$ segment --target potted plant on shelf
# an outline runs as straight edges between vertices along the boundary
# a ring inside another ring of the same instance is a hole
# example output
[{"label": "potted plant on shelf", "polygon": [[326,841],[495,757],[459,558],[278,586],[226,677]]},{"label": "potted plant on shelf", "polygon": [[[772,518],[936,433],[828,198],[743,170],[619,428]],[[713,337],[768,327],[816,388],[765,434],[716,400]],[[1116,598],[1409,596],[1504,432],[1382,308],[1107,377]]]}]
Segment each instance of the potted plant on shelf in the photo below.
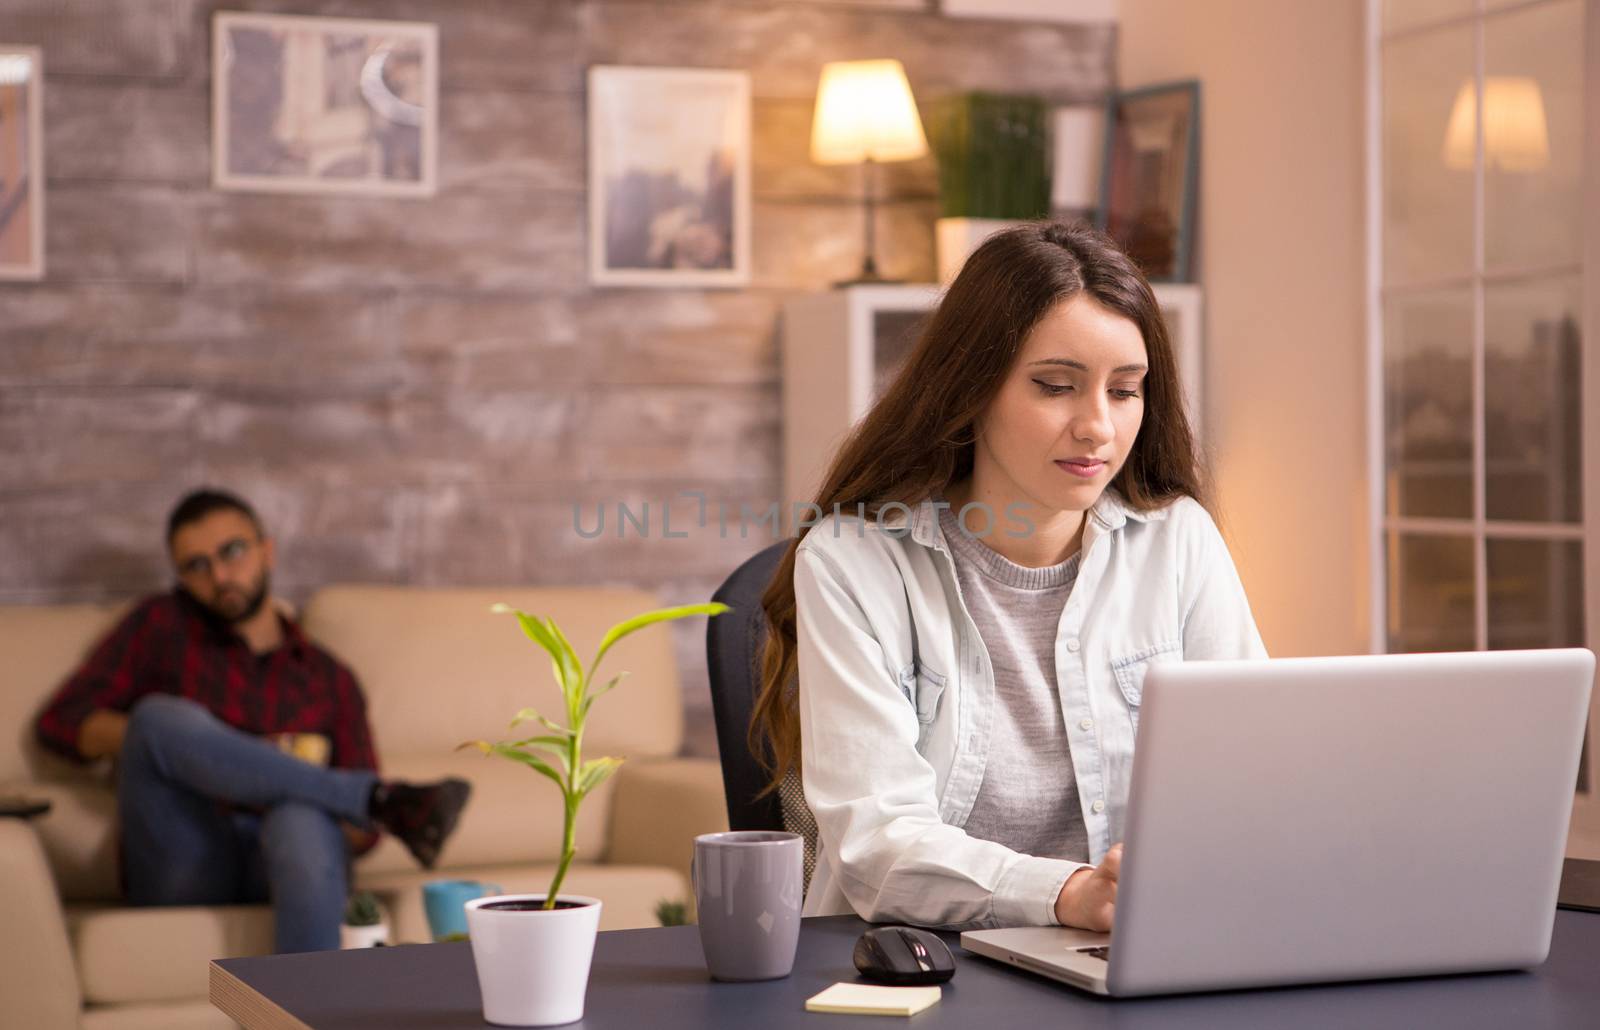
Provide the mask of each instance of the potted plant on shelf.
[{"label": "potted plant on shelf", "polygon": [[649,625],[696,615],[714,616],[730,608],[714,602],[654,610],[617,624],[606,632],[592,661],[585,667],[555,621],[504,605],[494,605],[494,612],[514,614],[525,634],[548,653],[566,710],[564,724],[527,707],[515,714],[510,728],[537,722],[539,733],[510,741],[470,741],[460,746],[522,764],[556,784],[564,800],[563,842],[558,866],[548,891],[543,894],[493,896],[471,900],[466,905],[469,935],[483,999],[484,1018],[490,1023],[514,1026],[549,1026],[581,1020],[601,907],[599,899],[559,893],[575,853],[576,822],[582,800],[612,775],[624,759],[611,757],[582,758],[584,727],[593,703],[620,683],[624,671],[597,688],[595,675],[606,652],[620,639]]},{"label": "potted plant on shelf", "polygon": [[931,104],[928,137],[937,159],[940,185],[940,216],[935,227],[939,282],[950,283],[971,251],[990,234],[1018,223],[1048,217],[1050,207],[1049,132],[1049,105],[1039,96],[968,92]]},{"label": "potted plant on shelf", "polygon": [[389,927],[386,923],[375,895],[369,891],[360,891],[351,895],[344,910],[340,933],[340,945],[341,949],[365,948],[383,946],[389,944]]}]

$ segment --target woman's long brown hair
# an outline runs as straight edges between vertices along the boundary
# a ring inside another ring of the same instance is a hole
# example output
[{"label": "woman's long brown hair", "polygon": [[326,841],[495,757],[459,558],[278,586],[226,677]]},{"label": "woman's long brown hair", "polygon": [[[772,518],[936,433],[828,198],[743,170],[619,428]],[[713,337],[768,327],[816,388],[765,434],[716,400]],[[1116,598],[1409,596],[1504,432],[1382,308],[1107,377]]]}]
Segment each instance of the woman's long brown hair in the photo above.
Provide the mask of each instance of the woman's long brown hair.
[{"label": "woman's long brown hair", "polygon": [[[1126,462],[1112,483],[1132,508],[1149,511],[1185,495],[1207,504],[1177,373],[1176,361],[1156,298],[1143,275],[1109,238],[1090,228],[1041,221],[992,235],[972,254],[938,306],[902,369],[836,453],[814,502],[825,515],[835,509],[856,515],[859,504],[870,518],[891,501],[913,506],[972,473],[976,425],[1005,379],[1032,328],[1057,304],[1083,293],[1137,324],[1148,352],[1145,417]],[[749,732],[751,750],[771,776],[766,792],[773,791],[799,760],[796,606],[793,579],[796,550],[808,527],[800,527],[762,597],[768,629],[760,685]]]}]

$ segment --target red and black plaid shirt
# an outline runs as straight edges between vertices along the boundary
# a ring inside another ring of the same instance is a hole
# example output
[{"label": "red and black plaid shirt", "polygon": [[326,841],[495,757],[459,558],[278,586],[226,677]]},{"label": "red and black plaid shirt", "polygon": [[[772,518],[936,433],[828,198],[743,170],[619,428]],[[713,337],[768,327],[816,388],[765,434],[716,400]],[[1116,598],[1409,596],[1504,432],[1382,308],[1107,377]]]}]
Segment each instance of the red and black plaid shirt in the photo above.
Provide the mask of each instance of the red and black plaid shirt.
[{"label": "red and black plaid shirt", "polygon": [[144,600],[96,647],[82,667],[60,688],[37,719],[37,735],[43,744],[71,759],[82,761],[76,745],[83,720],[96,709],[125,711],[146,694],[165,693],[197,701],[225,723],[252,734],[319,733],[330,740],[329,764],[334,767],[376,769],[377,764],[366,714],[365,699],[352,673],[332,656],[309,642],[295,622],[280,616],[285,640],[278,648],[257,656],[237,634],[181,589]]}]

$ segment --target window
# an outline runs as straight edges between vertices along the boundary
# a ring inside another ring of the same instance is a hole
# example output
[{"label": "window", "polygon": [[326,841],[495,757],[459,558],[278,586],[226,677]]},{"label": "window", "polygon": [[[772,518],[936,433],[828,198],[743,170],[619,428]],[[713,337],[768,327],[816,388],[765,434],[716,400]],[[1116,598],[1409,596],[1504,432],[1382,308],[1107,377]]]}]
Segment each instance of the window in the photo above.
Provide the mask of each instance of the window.
[{"label": "window", "polygon": [[[1369,184],[1375,199],[1371,215],[1373,505],[1379,546],[1375,548],[1373,647],[1389,652],[1590,646],[1586,600],[1596,596],[1584,573],[1594,516],[1584,510],[1586,477],[1594,498],[1594,456],[1584,453],[1600,422],[1585,423],[1582,382],[1600,356],[1585,350],[1585,230],[1596,208],[1583,189],[1586,138],[1585,82],[1600,82],[1585,48],[1598,0],[1370,0]],[[1588,761],[1580,772],[1579,794],[1590,793]]]}]

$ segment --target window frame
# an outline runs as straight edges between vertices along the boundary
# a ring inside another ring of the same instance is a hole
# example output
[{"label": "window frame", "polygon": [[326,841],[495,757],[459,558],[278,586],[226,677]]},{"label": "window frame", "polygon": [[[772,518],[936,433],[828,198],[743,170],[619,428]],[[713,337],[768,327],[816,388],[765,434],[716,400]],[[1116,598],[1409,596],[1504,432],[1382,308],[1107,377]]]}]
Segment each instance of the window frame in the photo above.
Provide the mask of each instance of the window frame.
[{"label": "window frame", "polygon": [[[1437,534],[1472,540],[1474,555],[1474,634],[1478,651],[1489,646],[1487,542],[1496,538],[1577,540],[1583,550],[1586,645],[1594,650],[1600,642],[1600,0],[1580,0],[1583,12],[1583,237],[1576,265],[1485,270],[1485,179],[1482,123],[1476,130],[1473,194],[1473,268],[1470,275],[1395,284],[1384,283],[1383,55],[1386,42],[1471,25],[1474,38],[1474,75],[1481,98],[1485,73],[1485,29],[1495,19],[1563,1],[1529,0],[1489,8],[1485,0],[1475,0],[1472,11],[1384,33],[1382,0],[1367,0],[1365,126],[1366,160],[1367,440],[1369,547],[1369,644],[1373,653],[1388,652],[1390,554],[1400,534]],[[1581,287],[1582,396],[1591,402],[1580,404],[1583,480],[1581,521],[1575,524],[1514,522],[1487,519],[1485,460],[1485,293],[1498,283],[1536,278],[1548,281],[1562,275],[1576,275]],[[1471,519],[1421,518],[1386,514],[1385,303],[1392,297],[1450,286],[1471,288],[1473,298],[1472,407],[1473,510]],[[1593,728],[1600,726],[1600,689],[1591,696],[1586,762],[1588,774],[1587,790],[1575,790],[1569,853],[1600,857],[1600,746]]]}]

